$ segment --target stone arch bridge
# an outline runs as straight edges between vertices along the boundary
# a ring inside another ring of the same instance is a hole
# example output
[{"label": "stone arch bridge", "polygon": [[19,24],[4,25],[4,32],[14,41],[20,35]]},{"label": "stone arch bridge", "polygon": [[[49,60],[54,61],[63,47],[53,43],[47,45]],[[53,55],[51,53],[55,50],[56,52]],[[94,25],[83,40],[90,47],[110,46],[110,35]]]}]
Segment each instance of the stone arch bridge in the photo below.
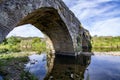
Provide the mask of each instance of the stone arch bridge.
[{"label": "stone arch bridge", "polygon": [[62,0],[0,0],[0,41],[4,40],[7,34],[17,26],[23,25],[26,24],[31,24],[38,28],[40,30],[50,38],[53,44],[55,51],[61,53],[73,53],[81,51],[90,51],[90,36],[88,31],[82,27],[80,22],[64,3]]}]

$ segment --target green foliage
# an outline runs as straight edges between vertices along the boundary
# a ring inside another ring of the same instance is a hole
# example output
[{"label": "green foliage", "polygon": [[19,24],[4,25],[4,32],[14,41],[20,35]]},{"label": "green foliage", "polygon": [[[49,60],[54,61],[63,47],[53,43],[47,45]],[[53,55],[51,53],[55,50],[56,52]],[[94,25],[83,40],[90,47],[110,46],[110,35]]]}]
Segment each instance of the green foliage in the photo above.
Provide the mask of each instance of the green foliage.
[{"label": "green foliage", "polygon": [[31,74],[27,71],[23,71],[20,76],[21,78],[21,80],[38,80],[35,76]]},{"label": "green foliage", "polygon": [[32,43],[40,43],[41,41],[41,39],[36,37],[37,38],[33,38],[32,41]]},{"label": "green foliage", "polygon": [[[24,52],[25,53],[21,52],[23,53],[15,53],[5,54],[7,53],[0,54],[0,71],[1,75],[3,75],[4,80],[14,80],[11,78],[14,78],[12,76],[16,77],[18,80],[37,80],[37,78],[34,78],[36,77],[28,72],[25,72],[24,69],[24,64],[28,62],[29,58],[28,60],[28,56],[32,54],[33,53],[27,52],[28,53]],[[11,71],[13,71],[17,74],[12,73],[11,75]],[[15,80],[17,79],[13,79]]]},{"label": "green foliage", "polygon": [[92,44],[93,51],[108,51],[106,52],[111,51],[120,51],[120,36],[116,37],[100,37],[94,36],[96,37],[93,37],[91,42]]},{"label": "green foliage", "polygon": [[6,45],[7,43],[7,39],[5,39],[4,41],[3,39],[2,45]]},{"label": "green foliage", "polygon": [[9,50],[5,48],[4,48],[2,49],[0,49],[0,53],[5,53]]},{"label": "green foliage", "polygon": [[31,38],[33,39],[23,40],[21,41],[20,46],[22,47],[20,47],[22,51],[37,51],[38,53],[45,52],[47,50],[46,46],[46,42],[44,41],[39,38]]},{"label": "green foliage", "polygon": [[46,44],[46,42],[40,38],[37,37],[33,38],[25,38],[13,37],[12,35],[12,37],[5,39],[1,45],[0,43],[0,53],[12,52],[27,51],[37,51],[39,53],[47,51]]},{"label": "green foliage", "polygon": [[20,50],[18,45],[9,45],[8,50],[8,52],[20,52],[22,50]]},{"label": "green foliage", "polygon": [[37,42],[32,44],[32,49],[33,51],[37,51],[41,53],[41,52],[45,52],[46,50],[46,43],[44,42]]},{"label": "green foliage", "polygon": [[7,44],[12,45],[18,45],[16,44],[20,43],[21,40],[18,38],[13,36],[7,39]]},{"label": "green foliage", "polygon": [[19,43],[22,41],[20,39],[12,36],[13,37],[8,38],[3,41],[4,42],[0,44],[0,53],[13,52],[19,52],[21,50],[17,47],[19,47]]}]

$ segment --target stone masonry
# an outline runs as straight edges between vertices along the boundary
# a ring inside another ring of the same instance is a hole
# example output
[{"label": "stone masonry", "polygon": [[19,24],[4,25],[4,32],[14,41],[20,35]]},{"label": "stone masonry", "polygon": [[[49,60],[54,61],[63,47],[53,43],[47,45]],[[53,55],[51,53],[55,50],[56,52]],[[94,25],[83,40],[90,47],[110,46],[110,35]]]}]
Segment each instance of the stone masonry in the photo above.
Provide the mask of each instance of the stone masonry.
[{"label": "stone masonry", "polygon": [[90,51],[91,46],[90,41],[91,38],[89,32],[81,26],[81,24],[77,18],[75,16],[64,3],[62,0],[0,0],[0,41],[4,40],[8,33],[12,30],[17,26],[23,25],[26,24],[31,24],[33,25],[47,35],[51,40],[54,48],[57,53],[73,53],[83,51]]}]

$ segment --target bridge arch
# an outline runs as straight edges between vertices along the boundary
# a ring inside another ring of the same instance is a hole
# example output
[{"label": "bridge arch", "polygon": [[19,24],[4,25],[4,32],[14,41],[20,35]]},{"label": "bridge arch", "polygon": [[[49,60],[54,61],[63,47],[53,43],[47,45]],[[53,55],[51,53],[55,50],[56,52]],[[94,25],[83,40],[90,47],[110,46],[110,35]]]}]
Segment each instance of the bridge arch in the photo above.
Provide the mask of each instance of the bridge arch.
[{"label": "bridge arch", "polygon": [[21,20],[17,25],[18,26],[26,24],[31,24],[38,28],[39,29],[50,38],[53,44],[55,51],[55,52],[59,53],[57,52],[73,52],[74,50],[72,39],[68,30],[65,24],[60,17],[56,9],[55,9],[51,7],[43,7],[39,9],[38,9],[33,12],[29,14],[25,17],[22,19]]},{"label": "bridge arch", "polygon": [[[78,51],[82,51],[77,49],[79,48],[77,47],[81,47],[78,44],[77,38],[82,36],[80,34],[86,31],[81,25],[81,24],[77,18],[75,16],[69,9],[62,1],[63,0],[1,0],[0,3],[0,41],[2,41],[6,36],[9,32],[17,26],[23,25],[26,24],[31,24],[35,26],[39,29],[44,33],[49,36],[54,46],[56,52],[69,53],[75,53],[76,49]],[[90,41],[90,39],[87,39],[87,41]],[[88,36],[90,36],[89,34]]]}]

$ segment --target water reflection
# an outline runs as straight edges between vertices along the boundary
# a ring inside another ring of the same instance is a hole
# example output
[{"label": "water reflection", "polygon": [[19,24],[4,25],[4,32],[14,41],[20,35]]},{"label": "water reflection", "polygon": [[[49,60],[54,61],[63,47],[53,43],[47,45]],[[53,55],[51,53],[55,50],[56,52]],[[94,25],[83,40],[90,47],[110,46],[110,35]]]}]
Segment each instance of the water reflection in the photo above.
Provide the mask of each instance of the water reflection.
[{"label": "water reflection", "polygon": [[88,80],[120,80],[120,56],[110,56],[102,55],[98,56],[100,55],[96,55],[91,57],[91,62],[88,68],[88,71],[85,72],[85,74],[89,74]]},{"label": "water reflection", "polygon": [[[67,56],[57,55],[56,56],[54,60],[54,64],[53,62],[54,65],[50,73],[46,75],[47,76],[43,79],[45,80],[83,80],[84,78],[84,73],[87,67],[90,62],[91,57],[90,55],[86,55],[82,54],[80,55],[75,57],[71,56]],[[48,68],[49,70],[49,67]]]},{"label": "water reflection", "polygon": [[46,54],[37,55],[35,54],[30,56],[29,55],[30,62],[29,60],[28,64],[26,64],[25,70],[26,70],[35,75],[39,80],[43,80],[47,73],[47,69],[46,68],[47,65],[46,62],[47,64],[46,60],[47,62],[46,58]]},{"label": "water reflection", "polygon": [[87,67],[90,62],[91,57],[90,55],[86,55],[82,54],[78,56],[74,57],[76,56],[68,56],[56,55],[55,57],[51,55],[42,54],[40,55],[33,55],[29,56],[30,61],[28,62],[30,63],[26,64],[26,68],[24,68],[33,74],[40,80],[80,80],[84,79],[84,73]]},{"label": "water reflection", "polygon": [[0,80],[3,80],[1,76],[0,75]]}]

